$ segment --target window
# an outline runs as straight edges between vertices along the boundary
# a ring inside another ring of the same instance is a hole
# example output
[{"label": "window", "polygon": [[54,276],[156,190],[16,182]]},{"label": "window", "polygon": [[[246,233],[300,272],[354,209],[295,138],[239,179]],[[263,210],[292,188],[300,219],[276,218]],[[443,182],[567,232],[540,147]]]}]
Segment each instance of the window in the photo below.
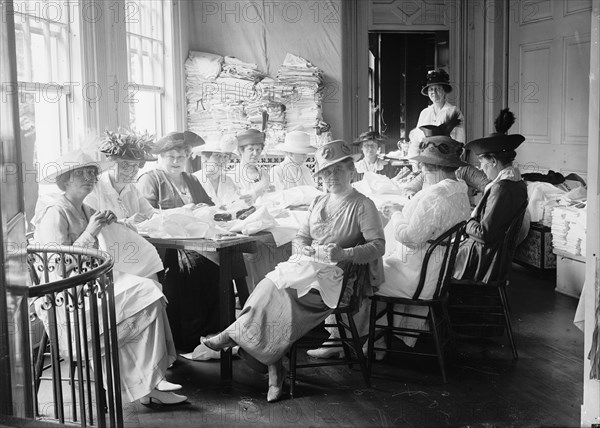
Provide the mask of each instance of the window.
[{"label": "window", "polygon": [[163,133],[165,109],[165,32],[170,30],[170,25],[164,25],[169,21],[165,19],[170,2],[156,1],[127,0],[125,5],[128,63],[130,128],[141,132],[146,131],[152,134],[159,135]]},{"label": "window", "polygon": [[57,155],[69,149],[68,145],[70,140],[70,107],[72,107],[72,92],[70,60],[71,46],[71,27],[78,18],[71,8],[66,6],[67,2],[59,3],[48,0],[14,1],[15,36],[17,59],[17,75],[19,90],[19,110],[23,145],[34,145],[34,161],[41,164],[55,159]]}]

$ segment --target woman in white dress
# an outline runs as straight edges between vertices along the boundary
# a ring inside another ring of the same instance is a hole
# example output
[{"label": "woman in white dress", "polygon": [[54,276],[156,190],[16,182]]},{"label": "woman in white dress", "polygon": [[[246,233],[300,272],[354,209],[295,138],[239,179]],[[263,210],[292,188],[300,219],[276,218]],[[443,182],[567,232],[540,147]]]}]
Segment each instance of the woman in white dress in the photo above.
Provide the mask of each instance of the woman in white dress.
[{"label": "woman in white dress", "polygon": [[[117,319],[117,332],[119,339],[119,358],[122,396],[124,403],[139,400],[144,404],[155,401],[165,404],[173,404],[185,401],[187,397],[171,392],[182,387],[165,381],[166,370],[177,358],[165,310],[166,300],[155,281],[117,269],[117,265],[125,267],[134,263],[119,263],[116,259],[114,271],[114,288]],[[43,179],[48,183],[53,182],[64,192],[38,211],[34,241],[39,244],[72,245],[111,250],[103,246],[110,244],[104,233],[106,229],[114,227],[134,233],[124,225],[115,223],[117,216],[110,210],[96,211],[83,202],[96,186],[98,173],[109,162],[97,162],[86,153],[79,150],[68,153],[56,160]],[[36,313],[47,325],[47,315],[38,298],[36,302]],[[66,346],[66,336],[62,334],[61,348]],[[130,329],[133,324],[137,329]]]},{"label": "woman in white dress", "polygon": [[463,115],[458,108],[447,101],[447,95],[453,89],[449,82],[449,76],[445,70],[441,69],[428,71],[426,84],[422,87],[421,94],[428,97],[432,104],[421,111],[417,124],[417,128],[427,125],[434,125],[438,126],[448,121],[449,118],[457,114],[461,122],[455,127],[450,135],[453,139],[461,143],[465,143],[464,119]]},{"label": "woman in white dress", "polygon": [[314,154],[315,148],[310,145],[310,135],[301,131],[291,131],[286,134],[284,143],[278,144],[275,148],[280,151],[284,152],[286,156],[284,160],[273,168],[273,178],[275,190],[279,191],[303,185],[316,187],[316,183],[309,168],[304,164],[309,156]]},{"label": "woman in white dress", "polygon": [[207,144],[200,146],[193,151],[201,154],[201,169],[197,171],[193,174],[200,182],[202,186],[215,205],[221,209],[225,209],[242,200],[248,204],[252,202],[252,198],[248,196],[241,198],[240,192],[233,179],[226,174],[226,169],[231,158],[236,156],[237,142],[236,138],[232,136],[224,136],[217,141],[209,141]]}]

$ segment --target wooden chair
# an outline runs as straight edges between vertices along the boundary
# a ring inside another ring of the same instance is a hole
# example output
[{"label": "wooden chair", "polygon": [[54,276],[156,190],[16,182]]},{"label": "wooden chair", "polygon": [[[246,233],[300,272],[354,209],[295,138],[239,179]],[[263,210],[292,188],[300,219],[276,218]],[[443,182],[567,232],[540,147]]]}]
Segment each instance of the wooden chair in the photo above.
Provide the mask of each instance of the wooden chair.
[{"label": "wooden chair", "polygon": [[[349,264],[344,270],[343,286],[338,305],[333,312],[336,322],[330,324],[326,323],[323,327],[337,327],[341,338],[314,337],[311,332],[293,344],[289,352],[290,397],[294,397],[295,390],[296,374],[297,369],[342,365],[348,365],[351,369],[355,363],[359,364],[366,386],[370,388],[370,382],[366,359],[363,354],[361,342],[353,316],[359,309],[362,286],[367,283],[368,265],[361,265]],[[321,347],[340,347],[344,348],[344,360],[324,360],[319,362],[298,364],[297,359],[298,349],[309,349]],[[347,322],[343,318],[344,313],[347,317]],[[328,344],[322,343],[326,339]]]},{"label": "wooden chair", "polygon": [[[464,231],[465,221],[457,224],[436,239],[430,242],[429,247],[426,251],[421,270],[419,282],[412,298],[391,297],[376,295],[371,297],[370,328],[368,346],[368,368],[370,376],[375,351],[381,351],[437,357],[444,384],[446,380],[446,375],[444,353],[445,346],[451,341],[451,334],[446,306],[447,302],[447,286],[454,268],[454,263],[460,242],[460,237]],[[435,346],[435,353],[424,352],[418,352],[411,349],[393,349],[392,344],[393,335],[417,338],[420,334],[432,336]],[[421,295],[427,278],[427,269],[433,253],[438,248],[443,249],[442,253],[436,253],[435,257],[440,257],[442,261],[437,277],[436,289],[431,299],[422,299]],[[394,315],[398,315],[421,321],[426,321],[425,327],[421,328],[414,326],[394,326]],[[416,307],[427,308],[427,314],[423,315],[396,310],[394,305],[403,305],[407,307]],[[375,341],[384,336],[386,340],[386,348],[375,347]],[[377,323],[384,315],[387,320],[387,325]],[[379,312],[377,307],[379,303],[385,304],[385,308]]]},{"label": "wooden chair", "polygon": [[455,333],[461,333],[468,329],[472,331],[487,328],[505,329],[511,346],[514,360],[519,359],[513,333],[506,287],[509,284],[513,257],[517,244],[516,240],[521,227],[527,204],[525,202],[511,222],[504,235],[503,242],[496,260],[498,264],[496,271],[495,279],[485,282],[466,279],[451,279],[449,288],[450,302],[448,306],[452,328]]}]

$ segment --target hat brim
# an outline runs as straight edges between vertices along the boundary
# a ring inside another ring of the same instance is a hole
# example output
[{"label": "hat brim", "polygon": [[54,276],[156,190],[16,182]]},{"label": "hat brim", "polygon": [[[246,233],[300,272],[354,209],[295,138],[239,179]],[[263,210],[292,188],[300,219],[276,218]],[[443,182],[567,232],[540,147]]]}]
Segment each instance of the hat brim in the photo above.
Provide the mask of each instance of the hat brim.
[{"label": "hat brim", "polygon": [[327,162],[321,165],[317,164],[319,166],[318,167],[313,174],[313,176],[317,176],[321,171],[331,166],[344,160],[349,158],[353,159],[354,162],[358,162],[362,157],[362,153],[356,153],[354,154],[346,155],[340,158],[330,161]]},{"label": "hat brim", "polygon": [[198,154],[207,153],[213,153],[228,154],[234,156],[238,156],[240,155],[236,152],[232,151],[226,151],[219,148],[203,146],[202,145],[200,149],[193,150],[193,152]]},{"label": "hat brim", "polygon": [[454,160],[447,159],[430,156],[422,155],[423,154],[415,156],[409,157],[406,159],[419,162],[441,166],[452,167],[458,167],[470,165],[468,163],[461,160],[460,159]]},{"label": "hat brim", "polygon": [[525,141],[525,137],[519,134],[514,134],[508,135],[502,134],[498,134],[474,140],[465,145],[465,149],[473,151],[477,155],[489,153],[498,153],[516,149],[519,146]]},{"label": "hat brim", "polygon": [[312,147],[313,146],[304,148],[295,147],[281,143],[282,144],[278,144],[274,147],[277,151],[293,153],[298,154],[305,154],[309,155],[311,154],[315,154],[316,150],[316,148]]},{"label": "hat brim", "polygon": [[436,85],[443,86],[445,90],[446,94],[452,92],[453,88],[450,84],[446,83],[430,83],[424,86],[423,86],[421,90],[421,94],[428,97],[428,88],[431,86]]},{"label": "hat brim", "polygon": [[108,158],[112,157],[129,161],[149,162],[156,161],[158,160],[158,159],[152,156],[148,155],[143,158],[139,159],[140,158],[134,158],[126,156],[122,156],[109,154],[105,154]]},{"label": "hat brim", "polygon": [[88,162],[80,164],[76,166],[70,165],[61,165],[55,164],[55,169],[51,163],[44,166],[47,173],[43,175],[40,181],[43,184],[56,184],[56,178],[63,174],[79,169],[91,166],[94,166],[98,168],[99,173],[101,173],[114,165],[114,161],[96,161],[92,162]]}]

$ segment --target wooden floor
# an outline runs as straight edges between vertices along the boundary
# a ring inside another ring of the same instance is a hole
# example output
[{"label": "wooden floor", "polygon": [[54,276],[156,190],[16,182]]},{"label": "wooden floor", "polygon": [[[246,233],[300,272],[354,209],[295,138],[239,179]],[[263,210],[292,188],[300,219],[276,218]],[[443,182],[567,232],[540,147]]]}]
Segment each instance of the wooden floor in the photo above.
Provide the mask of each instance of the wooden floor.
[{"label": "wooden floor", "polygon": [[169,380],[183,384],[183,393],[189,397],[189,404],[147,407],[134,402],[125,408],[126,425],[131,427],[248,426],[329,426],[383,427],[392,426],[472,426],[479,427],[514,426],[579,426],[583,379],[583,335],[572,323],[577,300],[555,293],[553,277],[544,279],[516,265],[509,292],[520,359],[514,363],[506,339],[475,343],[459,342],[456,357],[449,371],[448,383],[443,385],[435,362],[396,359],[388,363],[378,363],[374,368],[371,388],[365,388],[360,372],[343,367],[302,370],[296,398],[287,397],[274,405],[266,402],[267,379],[247,368],[242,360],[234,360],[234,388],[230,394],[221,393],[219,382],[219,362],[193,362],[181,359],[169,371]]}]

